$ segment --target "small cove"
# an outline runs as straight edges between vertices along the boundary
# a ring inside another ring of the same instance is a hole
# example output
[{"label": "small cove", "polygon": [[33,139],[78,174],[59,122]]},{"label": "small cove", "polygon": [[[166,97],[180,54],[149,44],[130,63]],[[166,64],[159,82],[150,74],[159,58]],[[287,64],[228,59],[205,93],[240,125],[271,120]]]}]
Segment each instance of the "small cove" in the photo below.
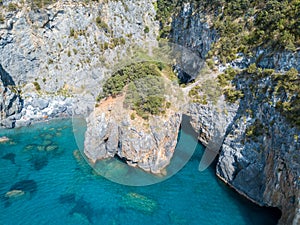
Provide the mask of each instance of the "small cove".
[{"label": "small cove", "polygon": [[[177,149],[196,146],[196,150],[190,160],[176,175],[160,183],[143,187],[134,187],[117,184],[95,174],[91,168],[81,156],[73,134],[72,121],[67,119],[36,124],[30,127],[11,130],[0,130],[0,136],[8,136],[11,141],[0,144],[0,224],[106,224],[193,224],[198,225],[204,224],[271,225],[277,223],[278,215],[276,210],[258,207],[237,194],[216,178],[213,165],[203,172],[198,171],[199,162],[203,153],[203,146],[183,130],[181,130]],[[23,193],[9,193],[15,196],[10,198],[8,193],[16,188],[23,190]],[[85,126],[75,128],[84,132]]]}]

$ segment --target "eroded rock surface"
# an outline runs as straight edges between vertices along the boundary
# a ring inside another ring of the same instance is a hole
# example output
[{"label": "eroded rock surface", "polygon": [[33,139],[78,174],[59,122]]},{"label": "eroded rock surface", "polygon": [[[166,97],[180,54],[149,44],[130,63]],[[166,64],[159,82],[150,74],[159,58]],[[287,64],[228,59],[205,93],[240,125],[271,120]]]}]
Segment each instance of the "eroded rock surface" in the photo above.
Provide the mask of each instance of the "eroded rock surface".
[{"label": "eroded rock surface", "polygon": [[101,103],[99,107],[88,117],[88,127],[85,136],[85,148],[84,152],[93,164],[98,160],[114,157],[116,156],[124,160],[127,164],[141,168],[146,171],[154,173],[162,173],[164,168],[169,164],[174,152],[177,142],[177,138],[181,120],[181,114],[172,110],[168,110],[165,116],[153,116],[147,121],[137,116],[133,119],[129,117],[134,112],[123,107],[123,97],[119,97],[115,99],[110,98]]},{"label": "eroded rock surface", "polygon": [[[189,109],[193,126],[199,134],[199,140],[206,145],[213,139],[213,132],[219,123],[224,124],[224,141],[220,150],[220,154],[217,166],[217,175],[224,181],[244,196],[261,205],[277,207],[282,210],[282,217],[278,224],[300,224],[300,198],[299,165],[300,146],[299,142],[300,136],[299,130],[287,121],[275,108],[276,103],[279,99],[275,96],[262,91],[274,86],[268,79],[260,79],[254,94],[250,89],[251,81],[240,81],[240,89],[244,90],[245,98],[235,106],[225,103],[220,112],[210,105],[192,104]],[[265,49],[257,48],[250,59],[243,56],[226,65],[217,64],[219,71],[223,71],[226,67],[245,68],[255,61],[261,68],[271,68],[277,71],[286,71],[293,67],[299,71],[300,60],[299,55],[299,49],[294,52],[285,51],[281,52],[275,52],[271,49]],[[199,19],[204,12],[196,12],[191,4],[185,4],[174,23],[173,32],[188,33],[207,27],[207,22]],[[200,53],[206,52],[207,47],[212,40],[213,36],[203,34],[213,34],[213,30],[209,32],[204,30],[202,34],[196,35],[201,38],[182,39],[174,37],[176,41]],[[254,124],[257,118],[261,123],[261,129],[266,131],[254,138],[246,137],[247,129]],[[177,19],[183,23],[176,23]]]}]

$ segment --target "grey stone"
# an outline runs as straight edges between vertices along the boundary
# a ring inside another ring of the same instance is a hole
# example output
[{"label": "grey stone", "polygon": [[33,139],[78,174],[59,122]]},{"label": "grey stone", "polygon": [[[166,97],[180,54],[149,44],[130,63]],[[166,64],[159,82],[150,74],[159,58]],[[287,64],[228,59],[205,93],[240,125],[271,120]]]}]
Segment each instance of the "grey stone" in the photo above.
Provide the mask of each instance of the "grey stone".
[{"label": "grey stone", "polygon": [[39,99],[34,99],[32,103],[32,106],[39,109],[40,110],[42,110],[48,107],[49,103],[49,101],[45,99],[37,98]]}]

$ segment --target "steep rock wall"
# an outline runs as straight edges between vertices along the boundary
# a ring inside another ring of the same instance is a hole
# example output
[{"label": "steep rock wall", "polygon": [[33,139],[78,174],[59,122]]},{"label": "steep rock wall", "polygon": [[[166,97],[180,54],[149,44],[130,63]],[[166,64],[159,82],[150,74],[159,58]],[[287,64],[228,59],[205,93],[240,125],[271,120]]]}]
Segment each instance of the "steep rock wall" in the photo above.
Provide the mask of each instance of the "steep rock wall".
[{"label": "steep rock wall", "polygon": [[[82,114],[92,110],[94,102],[101,89],[101,85],[104,79],[108,77],[115,64],[122,59],[126,59],[127,53],[133,47],[142,47],[149,42],[155,42],[159,24],[154,20],[155,10],[151,0],[135,1],[89,1],[78,0],[74,1],[63,0],[39,9],[33,9],[28,1],[16,1],[6,0],[1,10],[5,22],[0,24],[0,63],[10,75],[21,92],[24,105],[21,116],[17,121],[16,126],[28,125],[33,121],[65,115]],[[9,11],[8,5],[12,2],[16,4],[16,10]],[[148,33],[144,31],[146,27],[150,28]]]},{"label": "steep rock wall", "polygon": [[[217,124],[221,121],[224,126],[223,133],[225,137],[221,150],[217,166],[217,175],[244,196],[261,205],[279,207],[283,213],[280,224],[299,224],[300,215],[299,170],[300,166],[299,161],[300,150],[299,141],[299,131],[286,121],[275,108],[277,98],[266,93],[262,93],[259,100],[253,97],[253,93],[249,88],[251,81],[243,81],[239,89],[244,90],[245,98],[239,102],[238,108],[225,102],[224,109],[228,109],[229,113],[221,113],[216,111],[216,107],[210,105],[192,104],[189,109],[189,114],[192,118],[194,128],[199,134],[199,140],[206,145],[214,138],[212,132],[217,128]],[[174,24],[172,31],[173,40],[190,48],[200,53],[206,53],[212,43],[216,40],[214,35],[205,35],[214,31],[203,30],[203,26],[207,29],[207,23],[200,20],[202,12],[196,12],[189,3],[182,8],[178,18],[173,18]],[[257,49],[253,58],[240,58],[226,65],[240,68],[244,68],[255,62],[261,67],[274,69],[278,71],[285,71],[293,67],[299,70],[300,61],[299,50],[295,52],[279,52],[271,53],[271,50]],[[254,140],[247,137],[247,128],[252,125],[258,118],[262,124],[261,129],[268,129],[268,133],[261,134]],[[258,90],[269,87],[273,85],[270,81],[260,80],[257,86]],[[268,103],[268,98],[273,99],[273,104]],[[181,34],[185,34],[186,38],[179,38]],[[249,118],[250,110],[254,114]],[[223,70],[224,66],[218,67]],[[197,31],[196,33],[190,31]]]}]

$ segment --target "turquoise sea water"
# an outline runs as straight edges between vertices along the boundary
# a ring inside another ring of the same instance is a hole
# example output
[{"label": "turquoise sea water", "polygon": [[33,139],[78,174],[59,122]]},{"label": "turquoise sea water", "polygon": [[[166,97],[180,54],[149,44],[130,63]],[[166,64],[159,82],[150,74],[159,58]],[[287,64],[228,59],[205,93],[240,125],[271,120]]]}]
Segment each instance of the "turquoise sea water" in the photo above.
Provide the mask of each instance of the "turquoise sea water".
[{"label": "turquoise sea water", "polygon": [[[37,124],[31,127],[13,130],[0,130],[0,136],[7,135],[12,141],[5,143],[0,143],[0,224],[6,225],[60,224],[141,224],[185,224],[206,225],[210,224],[263,225],[276,224],[278,216],[276,211],[256,206],[241,197],[227,187],[215,177],[213,166],[203,172],[198,172],[198,165],[204,149],[199,143],[193,156],[185,167],[167,181],[144,187],[133,187],[117,184],[95,174],[78,152],[72,129],[72,124],[70,120],[59,120],[46,123]],[[178,145],[178,149],[188,148],[196,144],[194,139],[181,130]],[[25,191],[14,197],[9,197],[10,190],[21,190]]]}]

